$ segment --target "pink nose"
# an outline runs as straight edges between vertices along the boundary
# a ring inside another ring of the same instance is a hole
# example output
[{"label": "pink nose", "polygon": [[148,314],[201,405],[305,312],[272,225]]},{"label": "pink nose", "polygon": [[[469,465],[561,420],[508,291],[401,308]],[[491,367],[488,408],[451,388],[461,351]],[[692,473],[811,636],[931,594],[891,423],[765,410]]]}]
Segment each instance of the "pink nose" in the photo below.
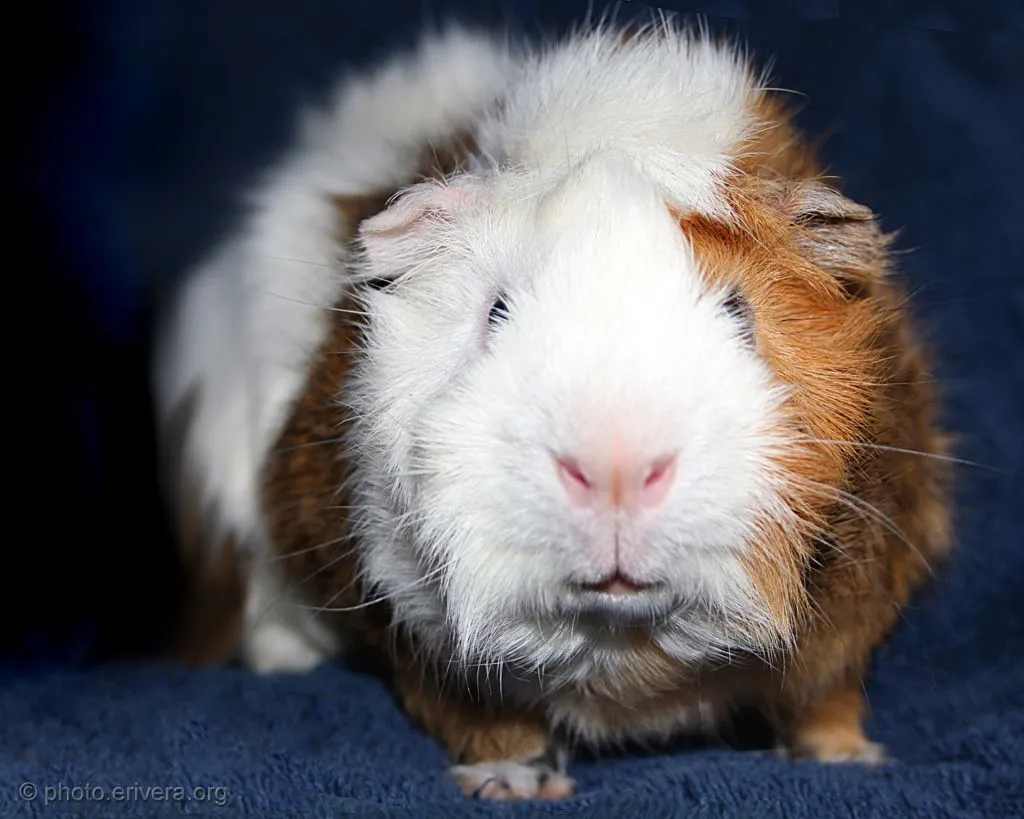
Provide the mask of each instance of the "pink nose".
[{"label": "pink nose", "polygon": [[677,456],[673,454],[652,460],[632,461],[620,459],[604,464],[596,461],[590,462],[571,457],[556,457],[556,465],[559,478],[571,502],[578,506],[607,505],[629,509],[637,507],[650,508],[656,507],[664,502],[675,479],[677,466]]}]

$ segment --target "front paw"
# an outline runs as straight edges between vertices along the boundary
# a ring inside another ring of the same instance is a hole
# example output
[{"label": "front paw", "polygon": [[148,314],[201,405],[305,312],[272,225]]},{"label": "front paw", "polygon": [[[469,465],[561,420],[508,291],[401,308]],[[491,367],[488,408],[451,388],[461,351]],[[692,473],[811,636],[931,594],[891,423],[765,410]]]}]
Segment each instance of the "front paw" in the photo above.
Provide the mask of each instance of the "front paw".
[{"label": "front paw", "polygon": [[865,765],[879,765],[889,761],[882,746],[870,741],[864,731],[863,720],[866,705],[860,685],[853,684],[832,691],[803,706],[784,733],[785,755],[790,758],[808,760],[825,764],[850,763]]},{"label": "front paw", "polygon": [[812,761],[825,764],[852,763],[872,766],[885,764],[892,761],[882,745],[872,742],[861,736],[828,736],[816,738],[816,741],[804,743],[790,747],[779,748],[779,754],[787,759]]},{"label": "front paw", "polygon": [[244,645],[244,653],[247,664],[257,673],[262,675],[277,674],[301,674],[311,671],[327,658],[327,654],[316,646],[295,628],[272,619],[260,624],[248,635]]},{"label": "front paw", "polygon": [[545,800],[561,800],[572,796],[575,786],[574,781],[545,762],[539,760],[534,762],[524,762],[506,761],[453,766],[449,770],[466,796],[496,801]]}]

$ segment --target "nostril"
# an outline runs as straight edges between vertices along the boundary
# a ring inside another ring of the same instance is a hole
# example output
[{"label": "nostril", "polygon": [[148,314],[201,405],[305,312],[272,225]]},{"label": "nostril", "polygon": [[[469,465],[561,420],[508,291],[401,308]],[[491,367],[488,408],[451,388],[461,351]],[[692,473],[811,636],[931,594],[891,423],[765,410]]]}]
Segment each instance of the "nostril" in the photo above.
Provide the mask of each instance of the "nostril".
[{"label": "nostril", "polygon": [[595,495],[591,479],[583,470],[579,463],[573,458],[556,456],[555,460],[559,480],[570,502],[578,507],[589,507],[595,500]]},{"label": "nostril", "polygon": [[677,458],[675,454],[658,459],[651,463],[643,482],[640,498],[642,505],[649,506],[657,506],[665,501],[669,493],[675,477],[677,465]]},{"label": "nostril", "polygon": [[556,460],[561,475],[576,484],[585,489],[591,489],[591,482],[582,470],[577,461],[571,458],[565,457],[558,457]]},{"label": "nostril", "polygon": [[660,483],[671,481],[675,469],[676,459],[676,455],[670,455],[656,461],[651,465],[643,484],[645,489],[651,488]]}]

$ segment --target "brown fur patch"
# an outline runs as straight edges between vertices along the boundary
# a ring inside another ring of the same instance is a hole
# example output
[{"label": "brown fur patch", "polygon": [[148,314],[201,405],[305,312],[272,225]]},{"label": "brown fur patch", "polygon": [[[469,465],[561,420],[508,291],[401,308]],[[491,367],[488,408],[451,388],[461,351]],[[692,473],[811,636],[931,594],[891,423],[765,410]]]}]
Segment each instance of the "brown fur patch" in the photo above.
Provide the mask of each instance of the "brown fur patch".
[{"label": "brown fur patch", "polygon": [[408,675],[398,677],[396,682],[405,710],[422,727],[442,742],[455,762],[462,764],[472,764],[510,760],[523,761],[538,758],[547,752],[549,743],[547,726],[540,717],[506,707],[494,700],[469,699],[462,691],[448,689],[442,690]]},{"label": "brown fur patch", "polygon": [[[712,284],[736,286],[753,309],[757,350],[770,363],[779,381],[792,391],[786,407],[786,434],[806,439],[836,441],[860,441],[867,426],[877,386],[884,378],[888,351],[875,341],[891,314],[871,310],[864,302],[851,303],[832,273],[810,261],[801,246],[807,241],[805,229],[761,201],[760,185],[731,192],[739,225],[720,224],[700,215],[684,218],[681,223]],[[761,545],[765,548],[752,557],[754,574],[786,632],[801,618],[802,588],[800,569],[810,552],[804,532],[781,529],[778,521],[763,521]],[[841,446],[808,444],[791,448],[778,465],[788,473],[798,475],[806,484],[786,498],[812,530],[822,528],[833,504],[832,489],[843,485],[849,461],[855,462],[862,456]]]},{"label": "brown fur patch", "polygon": [[274,449],[269,454],[264,468],[263,495],[268,534],[280,559],[279,564],[287,582],[301,590],[303,597],[312,605],[324,608],[320,615],[377,648],[386,648],[390,616],[386,606],[361,608],[352,613],[333,613],[329,610],[356,607],[366,599],[359,577],[358,559],[349,536],[347,508],[352,501],[345,489],[348,470],[343,439],[348,417],[339,399],[339,388],[347,379],[359,330],[355,304],[347,300],[338,305],[338,319],[332,322],[331,332],[323,344],[305,389]]},{"label": "brown fur patch", "polygon": [[764,131],[775,135],[759,155],[771,163],[768,172],[734,179],[728,189],[738,219],[728,225],[693,215],[680,220],[710,280],[737,285],[753,307],[757,348],[792,394],[785,407],[785,432],[805,439],[778,461],[789,481],[785,497],[801,523],[796,527],[765,520],[761,551],[749,568],[784,630],[793,630],[796,647],[778,674],[779,703],[766,703],[770,712],[812,720],[818,709],[861,681],[871,653],[894,626],[900,608],[948,548],[950,539],[948,444],[935,425],[933,396],[924,353],[914,331],[901,289],[889,279],[890,238],[880,231],[871,212],[812,178],[816,162],[802,159],[788,125]]},{"label": "brown fur patch", "polygon": [[834,762],[857,761],[875,763],[883,761],[881,750],[868,739],[864,732],[863,723],[866,706],[862,692],[855,684],[847,687],[839,687],[828,695],[805,706],[803,710],[794,713],[785,737],[785,746],[791,756],[822,762]]}]

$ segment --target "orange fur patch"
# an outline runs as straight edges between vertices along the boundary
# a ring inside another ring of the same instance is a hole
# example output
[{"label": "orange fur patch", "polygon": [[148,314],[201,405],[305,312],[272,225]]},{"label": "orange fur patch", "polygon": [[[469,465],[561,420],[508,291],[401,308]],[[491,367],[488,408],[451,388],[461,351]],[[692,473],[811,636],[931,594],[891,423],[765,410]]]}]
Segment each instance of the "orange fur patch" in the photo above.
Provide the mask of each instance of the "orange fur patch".
[{"label": "orange fur patch", "polygon": [[837,690],[795,714],[785,740],[789,754],[794,757],[809,759],[820,762],[858,762],[876,763],[884,761],[881,748],[868,740],[863,728],[863,720],[866,709],[865,700],[859,687],[852,685]]},{"label": "orange fur patch", "polygon": [[454,761],[464,765],[511,760],[523,761],[540,757],[548,750],[549,736],[543,720],[538,716],[502,706],[498,703],[477,701],[465,696],[465,692],[441,690],[407,675],[396,680],[405,710],[422,727],[442,741]]},{"label": "orange fur patch", "polygon": [[835,445],[819,445],[809,441],[858,441],[864,436],[877,387],[884,375],[886,353],[873,343],[888,316],[870,310],[865,303],[850,300],[836,277],[814,264],[800,251],[807,230],[786,217],[766,197],[760,185],[737,185],[730,192],[738,223],[727,224],[696,215],[681,218],[681,224],[712,287],[735,286],[753,308],[757,349],[790,392],[782,435],[798,440],[778,461],[778,468],[802,481],[791,485],[787,501],[808,528],[803,531],[787,531],[776,521],[762,521],[762,551],[753,557],[751,569],[783,633],[791,633],[801,615],[801,573],[810,546],[805,533],[822,529],[834,503],[833,488],[842,486],[849,461],[857,454]]},{"label": "orange fur patch", "polygon": [[[872,213],[816,179],[818,165],[785,119],[768,124],[748,147],[740,164],[745,172],[728,181],[726,189],[736,217],[727,223],[688,213],[679,217],[711,286],[736,286],[753,308],[757,349],[789,391],[780,434],[796,439],[776,463],[785,480],[784,497],[796,521],[762,520],[759,547],[747,566],[781,632],[794,637],[794,650],[783,659],[776,704],[764,703],[771,713],[783,701],[791,719],[819,700],[860,682],[871,652],[894,625],[897,611],[923,579],[928,567],[947,553],[950,535],[948,443],[934,425],[935,400],[902,291],[889,277],[891,238],[880,231]],[[771,101],[754,106],[760,116],[784,117],[784,109]]]}]

